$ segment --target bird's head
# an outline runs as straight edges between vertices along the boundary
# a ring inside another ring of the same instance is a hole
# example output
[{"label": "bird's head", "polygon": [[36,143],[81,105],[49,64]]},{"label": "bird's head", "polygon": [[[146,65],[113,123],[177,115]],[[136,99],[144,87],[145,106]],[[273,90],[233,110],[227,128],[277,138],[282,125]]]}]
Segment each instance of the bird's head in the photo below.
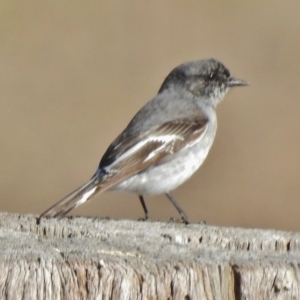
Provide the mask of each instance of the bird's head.
[{"label": "bird's head", "polygon": [[229,89],[230,88],[236,86],[243,86],[248,85],[247,81],[231,77],[229,70],[220,62],[214,59],[203,59],[205,60],[200,60],[183,63],[171,71],[164,81],[159,91],[159,94],[167,89],[183,89],[188,91],[196,97],[198,97],[210,103],[215,106],[221,101]]}]

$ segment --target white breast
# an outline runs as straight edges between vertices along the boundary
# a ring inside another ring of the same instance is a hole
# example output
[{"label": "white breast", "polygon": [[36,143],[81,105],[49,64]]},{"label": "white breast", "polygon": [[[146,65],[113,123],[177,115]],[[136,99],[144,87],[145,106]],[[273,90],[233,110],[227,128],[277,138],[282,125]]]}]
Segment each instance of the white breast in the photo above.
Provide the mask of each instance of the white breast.
[{"label": "white breast", "polygon": [[151,167],[140,173],[130,177],[113,187],[112,190],[116,190],[140,194],[162,194],[173,190],[183,183],[194,174],[194,173],[203,163],[212,145],[215,136],[217,125],[215,121],[213,125],[210,123],[206,132],[194,145],[189,148],[183,150],[174,156],[174,158],[162,164]]}]

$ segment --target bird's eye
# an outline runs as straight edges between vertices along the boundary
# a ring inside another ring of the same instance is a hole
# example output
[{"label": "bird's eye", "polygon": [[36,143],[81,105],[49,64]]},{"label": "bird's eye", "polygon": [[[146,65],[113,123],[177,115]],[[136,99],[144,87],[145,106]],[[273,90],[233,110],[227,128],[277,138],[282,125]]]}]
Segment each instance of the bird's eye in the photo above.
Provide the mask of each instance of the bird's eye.
[{"label": "bird's eye", "polygon": [[208,74],[208,78],[209,80],[213,80],[216,76],[216,72],[212,72]]}]

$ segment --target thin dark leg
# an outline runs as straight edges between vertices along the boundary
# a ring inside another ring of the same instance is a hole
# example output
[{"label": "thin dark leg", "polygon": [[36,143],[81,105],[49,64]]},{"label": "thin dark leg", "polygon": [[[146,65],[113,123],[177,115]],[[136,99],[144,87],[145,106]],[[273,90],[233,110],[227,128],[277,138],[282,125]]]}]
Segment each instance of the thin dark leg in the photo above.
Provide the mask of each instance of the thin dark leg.
[{"label": "thin dark leg", "polygon": [[185,224],[189,224],[190,223],[188,218],[187,216],[182,209],[177,203],[175,199],[174,200],[174,196],[173,198],[170,193],[167,193],[165,194],[167,197],[175,207],[181,216],[181,217]]},{"label": "thin dark leg", "polygon": [[145,215],[145,220],[147,220],[149,218],[148,214],[148,210],[145,203],[143,195],[139,195],[139,199],[143,208]]}]

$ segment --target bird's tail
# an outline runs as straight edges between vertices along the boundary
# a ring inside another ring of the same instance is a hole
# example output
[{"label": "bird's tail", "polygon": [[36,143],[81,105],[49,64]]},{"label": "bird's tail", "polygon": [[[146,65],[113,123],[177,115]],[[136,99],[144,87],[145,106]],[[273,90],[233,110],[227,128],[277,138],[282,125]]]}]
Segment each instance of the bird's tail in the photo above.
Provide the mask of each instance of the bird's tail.
[{"label": "bird's tail", "polygon": [[101,192],[107,189],[112,185],[108,184],[105,185],[100,176],[96,173],[89,181],[65,197],[41,214],[40,218],[41,217],[58,217],[60,218],[64,216],[73,209],[80,205],[84,203],[101,191]]}]

